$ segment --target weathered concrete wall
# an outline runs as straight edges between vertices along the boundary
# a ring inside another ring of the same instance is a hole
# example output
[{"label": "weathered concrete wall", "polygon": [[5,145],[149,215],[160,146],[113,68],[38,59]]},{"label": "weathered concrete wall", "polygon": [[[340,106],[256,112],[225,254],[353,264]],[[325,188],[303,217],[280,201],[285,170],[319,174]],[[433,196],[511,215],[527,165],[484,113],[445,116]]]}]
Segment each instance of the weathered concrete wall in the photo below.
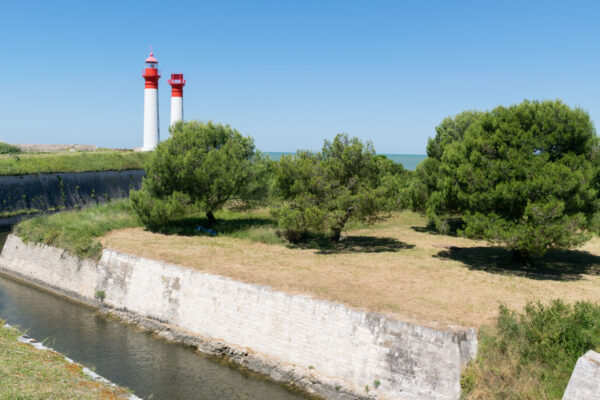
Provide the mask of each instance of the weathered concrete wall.
[{"label": "weathered concrete wall", "polygon": [[66,173],[38,174],[11,176],[0,176],[0,213],[10,212],[30,209],[43,210],[58,208],[71,208],[75,206],[94,203],[128,196],[130,189],[140,189],[142,179],[145,175],[144,170],[128,170],[124,171],[109,171]]},{"label": "weathered concrete wall", "polygon": [[266,287],[243,283],[185,268],[105,250],[99,263],[78,264],[78,260],[46,246],[23,244],[18,237],[10,235],[0,258],[0,263],[3,269],[91,299],[98,289],[106,293],[105,304],[173,325],[193,334],[223,342],[242,351],[253,353],[282,373],[270,373],[273,378],[289,376],[282,372],[293,369],[310,380],[317,393],[325,394],[329,398],[349,398],[346,393],[352,393],[358,398],[405,399],[458,399],[460,395],[460,372],[467,362],[475,356],[477,343],[475,330],[460,328],[444,331],[424,327],[392,319],[384,315],[351,309],[343,305],[274,291]]},{"label": "weathered concrete wall", "polygon": [[0,268],[8,269],[19,277],[48,288],[59,290],[82,300],[93,300],[98,274],[97,261],[70,256],[65,250],[49,246],[29,244],[23,243],[19,237],[11,234],[7,238],[0,256]]},{"label": "weathered concrete wall", "polygon": [[590,350],[586,354],[579,358],[574,369],[563,397],[563,400],[600,400],[600,354]]}]

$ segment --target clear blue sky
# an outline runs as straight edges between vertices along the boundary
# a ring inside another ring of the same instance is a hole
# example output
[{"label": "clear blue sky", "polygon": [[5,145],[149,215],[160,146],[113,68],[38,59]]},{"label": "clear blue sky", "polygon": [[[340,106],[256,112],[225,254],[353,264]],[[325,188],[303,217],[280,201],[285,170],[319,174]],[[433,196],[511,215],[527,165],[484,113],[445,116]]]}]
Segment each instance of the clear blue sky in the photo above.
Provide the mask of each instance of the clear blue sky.
[{"label": "clear blue sky", "polygon": [[0,5],[0,140],[16,143],[80,143],[114,147],[134,147],[142,145],[143,81],[141,74],[150,44],[154,47],[163,77],[160,82],[161,139],[168,136],[170,89],[165,79],[171,72],[183,72],[188,82],[184,94],[185,119],[211,120],[228,124],[253,137],[262,151],[293,151],[299,148],[319,149],[324,139],[341,132],[371,140],[379,153],[424,153],[427,140],[442,119],[466,109],[486,109],[527,99],[563,99],[567,104],[587,109],[596,123],[600,120],[600,8],[599,2],[568,1],[291,1],[175,1],[76,1],[3,1]]}]

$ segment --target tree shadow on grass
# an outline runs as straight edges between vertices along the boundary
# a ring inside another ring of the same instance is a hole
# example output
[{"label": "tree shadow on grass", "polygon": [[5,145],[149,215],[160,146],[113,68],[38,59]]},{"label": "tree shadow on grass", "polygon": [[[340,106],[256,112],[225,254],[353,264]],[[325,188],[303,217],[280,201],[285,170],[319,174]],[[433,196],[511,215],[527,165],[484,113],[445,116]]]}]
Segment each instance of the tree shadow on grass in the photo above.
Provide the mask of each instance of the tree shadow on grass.
[{"label": "tree shadow on grass", "polygon": [[255,227],[276,227],[277,223],[273,220],[269,218],[254,217],[246,218],[222,219],[217,219],[216,225],[211,226],[207,218],[197,217],[189,217],[171,221],[160,229],[160,233],[172,235],[191,236],[197,236],[206,235],[206,233],[196,229],[199,227],[210,228],[214,230],[219,234],[227,235],[246,230]]},{"label": "tree shadow on grass", "polygon": [[431,225],[421,226],[411,226],[411,229],[417,232],[430,234],[435,235],[453,236],[457,236],[457,231],[463,228],[463,223],[462,219],[458,218],[447,219],[447,232],[443,233],[437,231],[435,226]]},{"label": "tree shadow on grass", "polygon": [[497,247],[472,247],[468,248],[453,248],[441,251],[433,257],[458,261],[467,265],[469,269],[504,275],[520,276],[532,279],[543,280],[573,281],[581,279],[584,274],[600,274],[600,257],[585,251],[575,250],[558,250],[548,251],[543,257],[535,257],[527,262],[514,260],[512,251]]},{"label": "tree shadow on grass", "polygon": [[[415,245],[408,244],[393,238],[366,236],[347,236],[337,243],[333,243],[327,234],[311,233],[298,242],[286,244],[290,248],[313,249],[318,250],[317,254],[369,253],[394,252],[415,247]],[[228,219],[217,219],[217,224],[211,227],[207,218],[199,217],[187,217],[172,221],[158,230],[158,232],[169,235],[194,236],[206,236],[207,232],[197,231],[198,226],[215,230],[217,234],[226,236],[258,227],[277,228],[277,222],[271,218],[265,217],[236,218]]]},{"label": "tree shadow on grass", "polygon": [[384,237],[362,236],[348,236],[344,238],[337,243],[332,242],[329,236],[325,235],[317,235],[313,234],[304,240],[287,246],[292,248],[313,249],[318,250],[317,254],[333,254],[356,253],[369,253],[392,252],[396,252],[401,250],[414,248],[415,245],[405,243],[393,238]]}]

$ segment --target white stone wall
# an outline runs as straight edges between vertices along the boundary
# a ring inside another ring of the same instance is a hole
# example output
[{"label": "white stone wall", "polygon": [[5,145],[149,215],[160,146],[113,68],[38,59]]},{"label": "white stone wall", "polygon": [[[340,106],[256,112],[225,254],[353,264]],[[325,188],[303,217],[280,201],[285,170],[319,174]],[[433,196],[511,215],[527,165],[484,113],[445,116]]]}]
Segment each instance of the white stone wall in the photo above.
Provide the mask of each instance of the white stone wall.
[{"label": "white stone wall", "polygon": [[[477,344],[475,329],[458,329],[451,331],[442,331],[394,320],[380,314],[354,310],[343,305],[296,295],[290,295],[261,286],[248,284],[194,270],[105,250],[95,272],[89,267],[77,269],[69,257],[55,256],[61,251],[44,246],[23,245],[17,237],[10,236],[0,262],[19,273],[42,280],[49,269],[49,284],[70,290],[82,283],[81,296],[93,296],[96,290],[105,290],[106,304],[174,325],[195,334],[221,341],[238,348],[243,348],[272,360],[274,364],[283,364],[303,369],[324,382],[333,382],[357,394],[366,395],[365,385],[370,387],[369,397],[385,399],[458,399],[460,395],[460,371],[475,355]],[[30,250],[38,255],[25,262],[20,259],[30,259]],[[29,266],[26,272],[19,267],[25,264]]]},{"label": "white stone wall", "polygon": [[600,354],[590,350],[586,354],[579,358],[574,369],[563,397],[563,400],[600,400]]},{"label": "white stone wall", "polygon": [[69,254],[65,250],[49,246],[23,243],[19,237],[11,234],[8,237],[0,255],[0,266],[36,283],[65,291],[73,295],[87,299],[94,299],[98,271],[97,262],[87,259],[80,259]]}]

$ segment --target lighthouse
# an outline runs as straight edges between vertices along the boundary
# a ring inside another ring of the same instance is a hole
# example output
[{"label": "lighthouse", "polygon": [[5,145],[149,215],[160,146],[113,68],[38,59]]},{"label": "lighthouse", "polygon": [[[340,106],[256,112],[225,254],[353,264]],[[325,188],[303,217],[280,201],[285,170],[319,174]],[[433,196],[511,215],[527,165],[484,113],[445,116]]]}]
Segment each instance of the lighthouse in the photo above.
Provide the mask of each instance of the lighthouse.
[{"label": "lighthouse", "polygon": [[157,66],[158,62],[151,52],[150,55],[145,61],[146,67],[142,75],[145,80],[144,99],[144,116],[143,139],[143,144],[142,151],[149,151],[154,149],[157,145],[159,141],[159,125],[158,102],[158,82],[160,75]]},{"label": "lighthouse", "polygon": [[171,74],[171,79],[167,81],[172,88],[171,97],[171,112],[170,125],[172,125],[178,121],[183,121],[183,88],[186,82],[183,78],[183,74]]}]

